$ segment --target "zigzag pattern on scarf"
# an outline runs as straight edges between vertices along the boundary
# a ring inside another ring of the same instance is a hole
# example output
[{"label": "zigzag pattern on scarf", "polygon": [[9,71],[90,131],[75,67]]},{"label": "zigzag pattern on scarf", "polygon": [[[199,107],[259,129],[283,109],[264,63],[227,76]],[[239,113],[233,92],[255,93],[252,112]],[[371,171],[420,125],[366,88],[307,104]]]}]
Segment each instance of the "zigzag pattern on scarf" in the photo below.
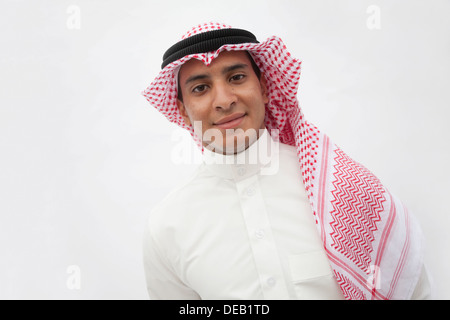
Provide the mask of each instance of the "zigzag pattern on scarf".
[{"label": "zigzag pattern on scarf", "polygon": [[367,300],[367,298],[363,292],[351,281],[346,277],[340,273],[335,271],[334,270],[334,275],[338,283],[345,298],[345,299],[350,300]]},{"label": "zigzag pattern on scarf", "polygon": [[383,204],[386,200],[384,194],[385,192],[379,180],[369,171],[361,165],[355,162],[350,158],[340,149],[336,149],[335,165],[335,169],[333,185],[335,189],[331,192],[334,198],[331,202],[333,207],[331,214],[334,219],[330,224],[333,231],[330,236],[335,241],[331,244],[336,250],[355,263],[362,271],[366,272],[370,270],[371,254],[373,250],[374,233],[377,229],[377,224],[380,220],[380,214],[383,210]]}]

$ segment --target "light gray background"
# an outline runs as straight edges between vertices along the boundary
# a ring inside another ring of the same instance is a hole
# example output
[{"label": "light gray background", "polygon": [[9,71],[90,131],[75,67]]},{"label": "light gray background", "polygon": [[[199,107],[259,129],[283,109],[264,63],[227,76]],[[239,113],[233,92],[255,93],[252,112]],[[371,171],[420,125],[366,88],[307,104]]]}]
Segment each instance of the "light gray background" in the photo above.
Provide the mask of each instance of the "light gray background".
[{"label": "light gray background", "polygon": [[[347,153],[373,171],[389,189],[403,200],[419,219],[427,240],[426,261],[435,283],[435,299],[449,299],[449,242],[449,216],[445,204],[449,196],[449,140],[450,4],[449,0],[343,1],[254,0],[200,1],[0,1],[0,7],[0,169],[0,299],[147,299],[141,256],[141,243],[143,226],[149,211],[178,181],[191,173],[197,164],[176,165],[172,155],[173,148],[180,144],[178,129],[155,111],[140,94],[158,73],[163,52],[191,27],[204,22],[217,21],[253,31],[261,41],[275,34],[281,37],[293,55],[303,60],[299,98],[305,117],[326,133]],[[81,287],[73,290],[66,284],[73,274],[66,273],[71,265],[79,266]],[[373,4],[380,10],[380,29],[369,29],[366,23],[374,14],[366,11]],[[73,28],[73,6],[79,9],[79,28]]]}]

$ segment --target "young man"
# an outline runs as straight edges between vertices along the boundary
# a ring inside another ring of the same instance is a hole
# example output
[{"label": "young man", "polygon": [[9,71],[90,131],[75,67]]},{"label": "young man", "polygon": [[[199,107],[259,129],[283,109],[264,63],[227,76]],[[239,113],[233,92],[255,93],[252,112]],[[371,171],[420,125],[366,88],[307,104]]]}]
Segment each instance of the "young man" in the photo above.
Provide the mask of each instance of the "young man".
[{"label": "young man", "polygon": [[423,265],[423,247],[420,229],[412,215],[381,183],[372,173],[346,155],[325,135],[304,119],[296,98],[301,63],[290,56],[280,38],[273,37],[260,44],[250,32],[219,24],[198,25],[164,54],[161,74],[142,94],[171,121],[188,130],[202,151],[204,161],[190,180],[172,191],[151,213],[146,229],[144,243],[144,258],[148,292],[152,299],[419,299],[429,297],[429,284]]}]

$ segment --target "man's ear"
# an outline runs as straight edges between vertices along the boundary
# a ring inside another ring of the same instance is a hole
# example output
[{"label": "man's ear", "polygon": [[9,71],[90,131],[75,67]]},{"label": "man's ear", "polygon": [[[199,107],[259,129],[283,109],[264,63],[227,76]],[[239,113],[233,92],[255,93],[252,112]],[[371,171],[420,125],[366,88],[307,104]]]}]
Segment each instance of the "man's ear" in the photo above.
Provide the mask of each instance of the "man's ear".
[{"label": "man's ear", "polygon": [[265,77],[264,73],[261,73],[260,78],[261,93],[262,93],[264,103],[266,103],[266,105],[269,101],[267,86],[267,81]]},{"label": "man's ear", "polygon": [[183,118],[186,124],[189,126],[191,125],[190,119],[188,115],[187,111],[183,102],[179,99],[177,99],[177,105],[181,115]]}]

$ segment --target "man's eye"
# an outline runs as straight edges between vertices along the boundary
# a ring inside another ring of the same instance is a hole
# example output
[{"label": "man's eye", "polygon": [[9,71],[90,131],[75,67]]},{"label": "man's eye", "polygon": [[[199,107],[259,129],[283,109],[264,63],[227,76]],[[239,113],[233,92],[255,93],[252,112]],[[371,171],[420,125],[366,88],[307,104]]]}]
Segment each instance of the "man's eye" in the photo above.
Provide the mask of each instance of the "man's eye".
[{"label": "man's eye", "polygon": [[206,89],[206,85],[199,85],[195,87],[192,90],[192,92],[196,92],[197,93],[202,92]]},{"label": "man's eye", "polygon": [[230,81],[237,81],[241,80],[246,76],[243,74],[239,74],[232,76],[230,79]]}]

